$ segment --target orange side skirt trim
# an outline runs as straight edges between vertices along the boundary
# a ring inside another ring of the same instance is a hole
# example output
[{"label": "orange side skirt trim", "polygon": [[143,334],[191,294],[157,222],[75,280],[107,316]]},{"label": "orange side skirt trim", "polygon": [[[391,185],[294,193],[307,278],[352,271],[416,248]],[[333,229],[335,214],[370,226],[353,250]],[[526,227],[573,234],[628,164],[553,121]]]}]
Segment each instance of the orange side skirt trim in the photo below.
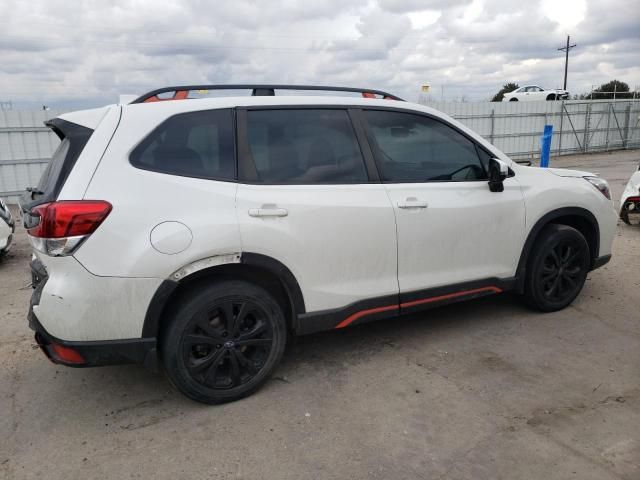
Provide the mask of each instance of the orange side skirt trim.
[{"label": "orange side skirt trim", "polygon": [[367,315],[386,311],[397,310],[400,308],[407,308],[419,305],[431,303],[435,302],[484,292],[501,293],[503,289],[493,286],[479,288],[458,292],[402,303],[399,305],[393,305],[363,310],[355,313],[349,316],[341,322],[335,327],[336,329],[346,327],[355,321]]}]

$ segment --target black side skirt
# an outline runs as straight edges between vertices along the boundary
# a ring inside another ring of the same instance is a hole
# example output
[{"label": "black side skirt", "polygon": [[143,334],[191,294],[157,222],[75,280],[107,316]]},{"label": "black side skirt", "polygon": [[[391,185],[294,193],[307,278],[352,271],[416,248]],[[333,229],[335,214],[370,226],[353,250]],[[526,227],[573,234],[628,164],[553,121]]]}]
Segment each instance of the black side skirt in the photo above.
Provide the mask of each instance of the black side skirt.
[{"label": "black side skirt", "polygon": [[514,289],[516,284],[516,278],[502,279],[490,278],[481,280],[434,288],[374,298],[356,302],[345,307],[302,314],[298,315],[299,327],[297,331],[298,336],[320,331],[343,328],[349,326],[416,312],[434,307],[477,298]]}]

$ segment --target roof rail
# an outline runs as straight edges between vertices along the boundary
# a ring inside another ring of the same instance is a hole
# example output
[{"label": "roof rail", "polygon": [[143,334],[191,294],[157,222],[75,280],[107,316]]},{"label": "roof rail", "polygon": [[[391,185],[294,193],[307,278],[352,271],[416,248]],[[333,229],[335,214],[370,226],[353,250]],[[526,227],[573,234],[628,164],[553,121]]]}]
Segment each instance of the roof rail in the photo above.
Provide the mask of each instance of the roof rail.
[{"label": "roof rail", "polygon": [[[243,89],[252,90],[252,96],[274,96],[276,90],[328,91],[360,93],[365,98],[377,98],[378,95],[384,99],[403,101],[401,98],[386,92],[378,90],[347,87],[324,86],[308,85],[285,85],[263,84],[233,84],[231,85],[199,85],[177,86],[165,87],[148,92],[132,101],[132,104],[171,100],[178,100],[187,99],[190,91],[207,90],[241,90]],[[159,97],[161,94],[173,92],[173,95],[166,98]]]}]

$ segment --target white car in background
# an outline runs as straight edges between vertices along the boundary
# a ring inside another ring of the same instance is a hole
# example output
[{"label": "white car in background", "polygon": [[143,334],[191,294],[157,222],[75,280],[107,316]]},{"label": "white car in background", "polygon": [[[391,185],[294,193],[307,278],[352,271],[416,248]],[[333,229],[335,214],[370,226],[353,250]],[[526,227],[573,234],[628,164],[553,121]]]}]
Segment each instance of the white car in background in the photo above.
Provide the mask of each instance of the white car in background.
[{"label": "white car in background", "polygon": [[8,251],[12,242],[12,238],[15,228],[14,220],[13,220],[11,212],[5,202],[0,198],[0,257],[4,256]]},{"label": "white car in background", "polygon": [[620,202],[620,217],[625,223],[630,224],[629,215],[640,216],[640,164],[637,171],[630,178],[623,192]]},{"label": "white car in background", "polygon": [[530,101],[561,100],[565,100],[569,98],[569,92],[561,89],[556,89],[548,90],[536,85],[526,85],[528,86],[523,86],[511,92],[504,94],[502,101]]}]

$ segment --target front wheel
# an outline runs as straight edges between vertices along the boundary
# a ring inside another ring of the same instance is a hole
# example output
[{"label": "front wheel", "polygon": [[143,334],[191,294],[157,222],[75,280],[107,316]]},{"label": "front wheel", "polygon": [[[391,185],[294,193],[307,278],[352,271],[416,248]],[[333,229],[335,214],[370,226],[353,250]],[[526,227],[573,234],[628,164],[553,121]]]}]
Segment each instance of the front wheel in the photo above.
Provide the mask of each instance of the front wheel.
[{"label": "front wheel", "polygon": [[222,403],[236,400],[252,394],[266,381],[281,359],[286,343],[286,326],[281,307],[268,293],[261,288],[243,281],[225,281],[204,287],[194,294],[182,299],[174,308],[172,317],[162,336],[161,353],[166,372],[172,383],[186,396],[199,402],[210,404]]},{"label": "front wheel", "polygon": [[516,102],[519,100],[516,98],[512,98],[508,101],[512,102]]},{"label": "front wheel", "polygon": [[529,305],[539,310],[546,312],[556,311],[565,308],[577,297],[584,285],[590,266],[590,252],[588,243],[582,234],[574,228],[564,225],[550,224],[541,231],[528,261],[526,272],[524,297]]}]

